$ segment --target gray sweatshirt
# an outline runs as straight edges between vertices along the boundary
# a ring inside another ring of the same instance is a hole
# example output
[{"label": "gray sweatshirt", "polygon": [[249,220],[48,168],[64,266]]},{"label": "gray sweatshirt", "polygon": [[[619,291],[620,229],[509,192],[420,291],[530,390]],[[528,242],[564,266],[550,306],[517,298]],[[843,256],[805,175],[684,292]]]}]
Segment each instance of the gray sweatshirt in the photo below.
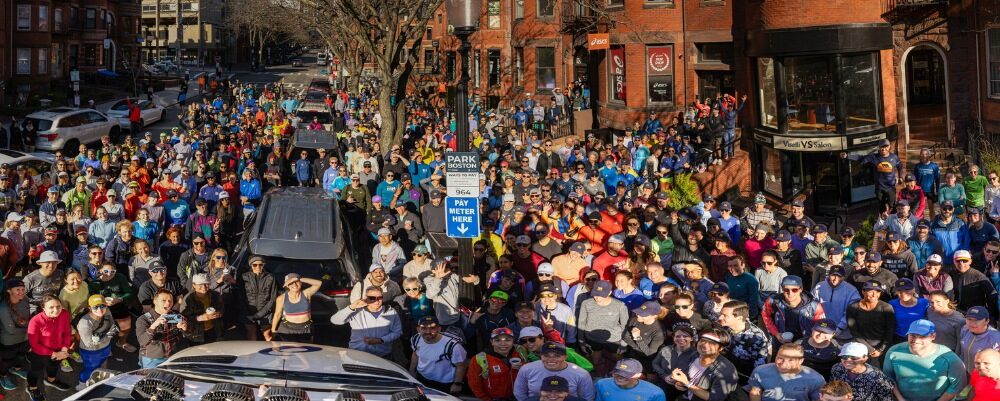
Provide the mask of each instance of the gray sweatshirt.
[{"label": "gray sweatshirt", "polygon": [[[351,324],[351,335],[349,343],[349,348],[370,353],[382,357],[388,357],[392,351],[393,343],[401,336],[402,330],[401,320],[395,310],[390,307],[384,307],[382,312],[374,313],[365,308],[354,310],[347,308],[343,308],[333,315],[330,320],[335,325]],[[382,344],[368,344],[363,341],[367,337],[381,338]]]},{"label": "gray sweatshirt", "polygon": [[624,303],[613,298],[610,304],[603,306],[598,305],[594,297],[581,302],[577,325],[578,335],[581,342],[588,342],[619,345],[623,345],[622,335],[628,322],[629,312]]},{"label": "gray sweatshirt", "polygon": [[428,298],[434,302],[434,307],[435,313],[440,325],[445,326],[456,324],[460,320],[459,303],[459,276],[454,273],[450,273],[442,278],[436,277],[432,275],[428,276],[424,279],[425,293]]},{"label": "gray sweatshirt", "polygon": [[[82,316],[77,324],[76,329],[80,336],[80,340],[79,344],[81,349],[91,351],[96,351],[101,350],[109,346],[112,340],[116,335],[118,331],[113,318],[110,312],[106,312],[101,318],[97,319],[89,312]],[[98,339],[95,343],[94,339]]]},{"label": "gray sweatshirt", "polygon": [[[21,302],[13,306],[13,310],[7,301],[0,303],[0,345],[6,346],[10,346],[22,343],[27,341],[27,328],[30,317],[28,298],[24,298]],[[17,321],[22,320],[22,322]]]}]

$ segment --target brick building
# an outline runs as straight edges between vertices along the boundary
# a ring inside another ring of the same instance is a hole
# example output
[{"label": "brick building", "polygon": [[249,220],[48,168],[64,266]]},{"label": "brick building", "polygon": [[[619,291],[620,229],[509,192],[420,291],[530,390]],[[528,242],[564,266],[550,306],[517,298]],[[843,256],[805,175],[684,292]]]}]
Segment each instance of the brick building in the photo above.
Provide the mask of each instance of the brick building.
[{"label": "brick building", "polygon": [[136,39],[139,31],[139,3],[134,0],[4,0],[3,23],[7,25],[0,37],[4,54],[0,75],[6,84],[8,95],[13,93],[24,94],[59,89],[52,86],[54,82],[67,83],[71,69],[78,69],[84,77],[103,69],[121,71],[128,66],[134,65],[138,56]]}]

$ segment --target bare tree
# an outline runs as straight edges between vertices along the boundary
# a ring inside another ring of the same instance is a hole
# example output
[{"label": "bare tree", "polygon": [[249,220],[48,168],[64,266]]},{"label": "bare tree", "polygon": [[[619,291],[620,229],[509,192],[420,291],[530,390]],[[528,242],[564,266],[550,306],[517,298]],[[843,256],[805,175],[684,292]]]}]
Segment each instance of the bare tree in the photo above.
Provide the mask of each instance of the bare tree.
[{"label": "bare tree", "polygon": [[280,15],[289,8],[286,2],[259,1],[251,0],[236,0],[230,5],[226,23],[237,32],[246,30],[251,46],[256,47],[258,63],[263,63],[264,49],[268,42],[272,41],[280,34],[291,32],[295,31],[287,28],[293,24],[285,24],[275,23],[275,16]]},{"label": "bare tree", "polygon": [[373,65],[376,78],[381,82],[378,88],[379,112],[382,120],[380,142],[384,150],[400,142],[405,127],[406,87],[412,73],[420,44],[423,39],[427,23],[441,4],[443,0],[310,0],[303,8],[313,7],[322,18],[328,18],[324,22],[330,34],[325,40],[333,51],[340,57],[342,63],[363,59],[369,60]]}]

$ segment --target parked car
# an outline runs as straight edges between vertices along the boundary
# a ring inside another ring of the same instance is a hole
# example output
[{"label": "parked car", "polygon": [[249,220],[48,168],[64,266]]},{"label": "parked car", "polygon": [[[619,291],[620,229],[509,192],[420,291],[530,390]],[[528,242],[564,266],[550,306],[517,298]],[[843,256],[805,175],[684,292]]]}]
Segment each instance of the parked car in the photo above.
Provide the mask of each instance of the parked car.
[{"label": "parked car", "polygon": [[303,65],[303,63],[301,59],[299,58],[297,58],[292,61],[292,66],[295,67],[302,67]]},{"label": "parked car", "polygon": [[7,149],[0,149],[0,164],[5,164],[10,166],[12,170],[26,169],[29,174],[32,178],[33,182],[38,183],[42,175],[52,172],[52,166],[55,160],[55,155],[51,153],[40,152],[28,153]]},{"label": "parked car", "polygon": [[[140,127],[144,127],[148,125],[166,119],[166,110],[152,101],[132,98],[131,102],[138,102],[141,118],[140,123]],[[112,118],[117,119],[122,130],[129,130],[130,126],[128,104],[128,99],[124,99],[117,102],[109,108],[107,115]]]},{"label": "parked car", "polygon": [[158,367],[122,373],[106,369],[97,369],[87,382],[88,387],[67,397],[66,401],[88,400],[117,401],[159,400],[164,401],[211,401],[216,400],[239,401],[307,401],[311,400],[374,401],[461,401],[455,396],[424,386],[404,368],[390,361],[361,351],[311,344],[287,342],[225,341],[195,346],[179,351]]},{"label": "parked car", "polygon": [[319,52],[316,57],[317,61],[316,64],[319,66],[325,66],[328,64],[327,53]]},{"label": "parked car", "polygon": [[349,297],[351,288],[365,276],[358,263],[360,248],[356,228],[364,228],[364,220],[345,215],[337,201],[318,188],[302,187],[279,187],[266,192],[259,207],[248,218],[247,227],[234,251],[233,265],[240,269],[249,269],[248,262],[250,256],[261,256],[278,283],[282,283],[286,274],[293,273],[322,281],[322,288],[311,300],[312,318],[318,324],[327,324],[331,315],[350,304]]},{"label": "parked car", "polygon": [[75,155],[80,144],[88,144],[100,141],[101,137],[109,135],[116,144],[120,141],[121,128],[117,119],[111,118],[97,110],[86,108],[57,107],[29,114],[22,121],[22,129],[30,120],[39,134],[36,143],[36,149],[48,151],[62,150],[69,155]]}]

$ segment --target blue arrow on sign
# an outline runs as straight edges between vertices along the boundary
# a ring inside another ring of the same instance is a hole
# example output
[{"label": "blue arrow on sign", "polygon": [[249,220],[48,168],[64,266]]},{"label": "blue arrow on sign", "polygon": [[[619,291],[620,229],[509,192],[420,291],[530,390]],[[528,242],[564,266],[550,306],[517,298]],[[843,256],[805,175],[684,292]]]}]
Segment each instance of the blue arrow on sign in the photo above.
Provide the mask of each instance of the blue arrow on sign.
[{"label": "blue arrow on sign", "polygon": [[479,198],[461,198],[445,197],[446,219],[446,233],[448,237],[455,238],[478,238],[480,235],[480,227]]}]

